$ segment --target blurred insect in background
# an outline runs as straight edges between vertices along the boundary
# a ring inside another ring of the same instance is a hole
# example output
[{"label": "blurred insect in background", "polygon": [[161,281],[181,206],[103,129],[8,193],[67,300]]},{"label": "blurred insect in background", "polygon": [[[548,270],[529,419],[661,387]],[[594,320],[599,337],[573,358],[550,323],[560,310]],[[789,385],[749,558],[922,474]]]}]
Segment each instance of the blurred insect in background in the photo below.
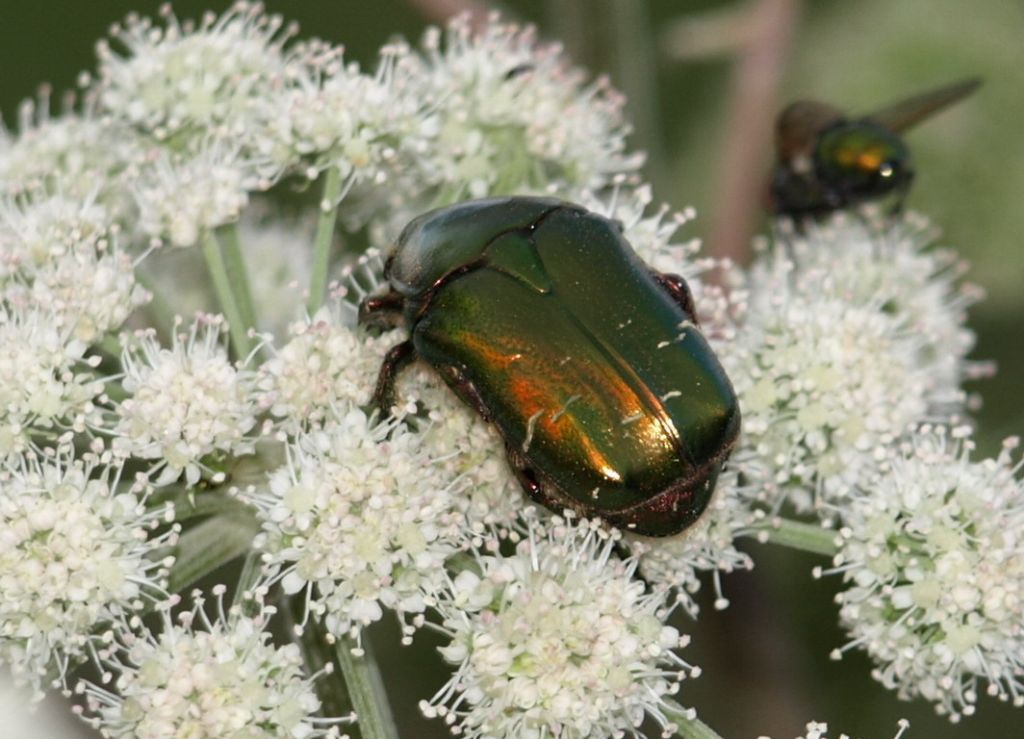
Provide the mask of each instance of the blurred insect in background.
[{"label": "blurred insect in background", "polygon": [[914,177],[909,149],[901,136],[904,131],[965,97],[978,88],[981,80],[973,78],[904,99],[869,115],[853,117],[828,104],[814,101],[797,101],[787,106],[777,117],[775,134],[776,162],[770,185],[770,211],[798,219],[818,216],[857,204],[892,196],[892,211],[899,211]]}]

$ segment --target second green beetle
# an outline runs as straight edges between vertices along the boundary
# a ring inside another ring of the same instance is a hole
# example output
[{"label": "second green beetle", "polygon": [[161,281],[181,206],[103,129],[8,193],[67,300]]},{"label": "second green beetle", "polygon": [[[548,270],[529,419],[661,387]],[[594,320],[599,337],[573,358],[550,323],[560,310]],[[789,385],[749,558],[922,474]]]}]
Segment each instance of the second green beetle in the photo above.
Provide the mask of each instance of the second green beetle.
[{"label": "second green beetle", "polygon": [[615,222],[558,200],[520,197],[474,201],[427,213],[413,221],[402,233],[385,269],[392,291],[362,303],[361,320],[403,319],[412,336],[388,354],[378,379],[377,402],[384,410],[391,408],[396,373],[416,357],[433,366],[460,397],[496,427],[505,442],[509,462],[529,496],[553,510],[572,509],[585,516],[597,516],[622,529],[650,536],[674,535],[696,521],[709,501],[718,475],[737,438],[741,420],[733,387],[698,327],[689,291],[682,277],[654,273],[634,253]]},{"label": "second green beetle", "polygon": [[775,140],[777,160],[771,183],[771,210],[798,219],[824,215],[836,210],[890,196],[894,197],[894,209],[898,211],[914,177],[910,153],[901,133],[972,93],[981,83],[976,79],[970,79],[910,97],[865,116],[851,117],[831,105],[815,101],[798,101],[787,106],[777,117]]}]

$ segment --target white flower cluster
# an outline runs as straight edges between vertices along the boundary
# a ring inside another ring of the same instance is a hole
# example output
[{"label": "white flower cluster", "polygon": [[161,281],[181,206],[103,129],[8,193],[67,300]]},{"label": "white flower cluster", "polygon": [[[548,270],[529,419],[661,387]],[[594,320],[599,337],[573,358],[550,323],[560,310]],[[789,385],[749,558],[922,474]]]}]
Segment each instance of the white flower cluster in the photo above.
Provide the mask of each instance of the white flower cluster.
[{"label": "white flower cluster", "polygon": [[[900,236],[907,229],[895,224],[887,238],[864,239],[865,226],[837,218],[831,230],[816,230],[792,242],[776,242],[751,269],[747,285],[747,307],[733,341],[722,346],[722,358],[739,394],[744,417],[743,444],[765,462],[766,478],[758,481],[766,491],[779,490],[782,495],[762,494],[778,506],[786,497],[802,511],[814,506],[825,518],[835,518],[834,504],[858,489],[866,489],[883,468],[888,449],[915,425],[959,406],[964,353],[970,345],[970,334],[963,327],[964,300],[956,298],[942,267],[946,257],[921,252],[921,241]],[[902,276],[909,269],[915,284],[932,288],[912,299]],[[941,326],[943,330],[921,331],[925,314],[930,325]]]},{"label": "white flower cluster", "polygon": [[123,387],[129,396],[117,404],[113,446],[117,454],[155,461],[150,474],[160,472],[157,482],[163,484],[175,480],[184,472],[187,484],[194,485],[205,471],[216,483],[223,476],[209,465],[208,456],[216,454],[237,456],[253,453],[253,439],[250,433],[256,425],[258,407],[256,373],[230,361],[222,340],[224,325],[221,317],[202,317],[191,326],[188,335],[175,333],[171,348],[163,348],[151,333],[142,335],[135,346],[126,348],[122,356],[124,370]]},{"label": "white flower cluster", "polygon": [[586,522],[565,525],[556,517],[546,531],[534,522],[513,556],[478,555],[472,563],[448,582],[437,603],[450,644],[440,649],[446,660],[457,667],[454,675],[431,700],[420,703],[425,715],[443,717],[456,733],[469,737],[541,737],[642,736],[638,729],[648,715],[671,737],[676,728],[663,712],[665,698],[676,693],[683,678],[699,676],[699,669],[688,664],[674,652],[689,640],[663,621],[666,615],[665,591],[650,591],[635,577],[636,557],[621,559],[614,555],[615,538]]},{"label": "white flower cluster", "polygon": [[133,259],[120,248],[118,241],[119,228],[104,206],[91,199],[84,200],[39,192],[30,195],[0,203],[0,280],[6,301],[46,311],[57,325],[69,327],[74,338],[92,344],[107,333],[120,327],[134,310],[150,298],[135,281]]},{"label": "white flower cluster", "polygon": [[447,194],[446,202],[498,193],[543,192],[565,185],[602,186],[615,174],[637,168],[641,159],[624,154],[629,128],[622,119],[623,98],[602,79],[585,86],[583,71],[569,67],[558,46],[539,44],[534,27],[521,28],[494,17],[479,30],[473,30],[466,15],[451,20],[445,30],[429,29],[422,42],[423,54],[401,58],[397,82],[419,99],[438,102],[423,126],[428,133],[417,158],[421,180]]},{"label": "white flower cluster", "polygon": [[139,228],[158,243],[165,238],[172,246],[187,247],[197,244],[203,235],[224,224],[236,222],[248,203],[250,190],[266,189],[267,184],[257,179],[240,159],[237,149],[222,144],[205,147],[188,159],[182,160],[173,153],[162,152],[134,184],[136,203],[140,213]]},{"label": "white flower cluster", "polygon": [[48,95],[43,94],[38,101],[26,101],[19,112],[19,128],[16,136],[0,127],[0,192],[11,196],[37,193],[43,191],[63,195],[70,198],[95,199],[108,207],[120,223],[129,208],[130,197],[117,182],[140,158],[142,150],[136,138],[107,117],[98,115],[90,108],[80,113],[70,112],[55,117],[50,115]]},{"label": "white flower cluster", "polygon": [[274,356],[261,366],[259,383],[263,396],[262,402],[278,420],[281,430],[294,433],[304,428],[321,426],[350,407],[367,406],[370,402],[382,361],[389,348],[400,342],[400,331],[391,331],[378,336],[369,335],[362,329],[353,327],[343,318],[341,305],[323,307],[309,320],[289,326],[290,340],[276,351]]},{"label": "white flower cluster", "polygon": [[265,562],[273,568],[287,593],[305,592],[310,611],[323,619],[329,631],[336,636],[358,635],[363,627],[382,618],[384,606],[402,615],[422,613],[428,596],[443,581],[445,560],[454,553],[460,538],[460,521],[451,514],[453,489],[443,473],[423,451],[420,438],[396,422],[380,424],[354,408],[320,431],[305,434],[288,446],[288,463],[270,475],[268,490],[251,489],[241,495],[255,506],[263,522]]},{"label": "white flower cluster", "polygon": [[877,665],[872,675],[904,698],[923,696],[953,720],[973,713],[981,683],[988,684],[985,693],[1024,706],[1024,484],[1020,477],[1021,464],[1009,458],[1018,441],[1010,439],[997,459],[970,460],[972,445],[963,429],[947,433],[941,428],[916,435],[871,492],[850,502],[833,571],[841,574],[849,587],[839,595],[840,617],[852,640],[834,655],[855,647],[865,649]]},{"label": "white flower cluster", "polygon": [[88,353],[87,344],[71,336],[71,330],[62,327],[54,315],[31,307],[27,309],[7,305],[5,301],[0,303],[0,364],[0,460],[32,449],[41,438],[59,438],[70,432],[81,432],[101,424],[101,412],[95,403],[103,392],[104,383],[89,370],[99,364],[99,357]]},{"label": "white flower cluster", "polygon": [[196,152],[209,140],[238,141],[250,157],[266,157],[270,152],[261,138],[280,91],[306,62],[302,53],[289,53],[284,46],[297,29],[284,27],[281,17],[266,15],[259,4],[238,1],[220,17],[208,12],[198,25],[180,22],[166,5],[163,26],[134,15],[112,29],[113,44],[105,40],[97,44],[99,67],[96,89],[101,110],[175,149]]},{"label": "white flower cluster", "polygon": [[266,626],[276,610],[257,598],[255,615],[245,615],[237,604],[225,613],[223,602],[224,586],[215,586],[217,617],[211,619],[204,610],[205,603],[199,592],[193,594],[193,608],[173,616],[172,609],[179,601],[176,596],[158,608],[163,628],[157,633],[120,623],[115,644],[104,650],[101,660],[104,668],[114,673],[117,694],[91,683],[81,683],[78,690],[86,695],[91,724],[106,737],[130,739],[180,739],[224,737],[262,739],[293,739],[340,738],[336,724],[350,719],[322,719],[315,715],[321,706],[312,683],[318,675],[305,677],[303,660],[296,644],[276,647]]},{"label": "white flower cluster", "polygon": [[[854,214],[841,212],[820,223],[807,223],[800,233],[789,231],[783,223],[777,236],[799,272],[795,277],[809,291],[827,273],[827,288],[869,305],[881,305],[882,311],[897,318],[917,337],[918,363],[927,368],[937,392],[932,402],[936,410],[955,412],[962,398],[961,383],[986,371],[986,364],[965,360],[976,339],[966,324],[966,309],[983,296],[978,286],[959,281],[968,267],[952,249],[935,247],[938,231],[923,216],[910,212],[898,218],[884,217],[876,210],[866,209]],[[751,282],[761,280],[764,261],[751,269]]]},{"label": "white flower cluster", "polygon": [[176,541],[176,528],[147,540],[147,531],[173,519],[171,507],[145,509],[145,485],[128,486],[120,483],[121,467],[106,460],[75,461],[66,453],[48,461],[24,458],[0,472],[0,661],[9,666],[17,683],[32,685],[39,700],[41,688],[63,683],[68,670],[89,655],[93,631],[102,624],[137,609],[158,596],[170,561],[152,558],[155,553]]}]

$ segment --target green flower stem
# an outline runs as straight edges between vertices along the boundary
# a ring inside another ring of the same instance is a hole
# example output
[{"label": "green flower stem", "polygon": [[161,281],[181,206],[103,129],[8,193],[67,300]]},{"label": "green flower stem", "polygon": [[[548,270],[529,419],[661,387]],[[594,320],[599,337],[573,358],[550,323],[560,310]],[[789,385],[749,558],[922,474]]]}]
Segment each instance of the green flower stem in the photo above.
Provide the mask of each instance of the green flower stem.
[{"label": "green flower stem", "polygon": [[337,218],[338,200],[341,195],[342,183],[341,174],[337,167],[331,167],[326,171],[320,207],[320,212],[314,244],[314,255],[312,273],[307,304],[307,311],[311,317],[322,305],[326,297],[330,259],[330,253]]},{"label": "green flower stem", "polygon": [[241,517],[251,514],[252,509],[232,495],[221,489],[197,491],[193,488],[185,487],[180,487],[165,488],[149,498],[147,505],[150,509],[173,503],[176,522],[181,523],[198,518],[222,515],[234,515]]},{"label": "green flower stem", "polygon": [[311,615],[307,617],[304,593],[300,592],[294,596],[282,595],[280,612],[284,628],[298,646],[302,654],[308,675],[319,674],[314,686],[321,704],[319,715],[326,718],[340,718],[354,715],[354,710],[343,675],[339,669],[324,669],[329,665],[335,668],[334,650],[321,623]]},{"label": "green flower stem", "polygon": [[363,655],[357,656],[351,652],[358,646],[355,641],[347,637],[338,639],[335,651],[344,676],[350,698],[357,715],[362,739],[398,739],[398,734],[390,709],[382,678],[371,649],[365,631],[362,636]]},{"label": "green flower stem", "polygon": [[262,560],[262,552],[255,549],[250,549],[247,553],[239,576],[235,592],[232,600],[233,605],[239,605],[243,602],[243,598],[257,583],[263,573]]},{"label": "green flower stem", "polygon": [[231,341],[238,359],[243,360],[250,355],[252,345],[248,332],[249,326],[245,323],[236,293],[231,281],[220,243],[213,232],[208,231],[203,235],[202,250],[221,307],[229,323]]},{"label": "green flower stem", "polygon": [[175,311],[171,304],[163,295],[152,279],[139,268],[135,272],[136,282],[144,288],[152,296],[151,300],[144,308],[160,335],[165,338],[172,336],[175,330]]},{"label": "green flower stem", "polygon": [[767,542],[829,557],[835,556],[837,550],[835,540],[837,534],[834,530],[826,529],[817,524],[807,523],[775,517],[767,520],[755,529],[755,534],[759,537],[763,534],[767,535]]},{"label": "green flower stem", "polygon": [[208,519],[183,533],[175,549],[176,559],[169,576],[168,591],[172,593],[182,592],[203,577],[247,551],[260,527],[257,519],[249,511],[218,515]]},{"label": "green flower stem", "polygon": [[677,730],[676,735],[685,739],[723,739],[720,735],[697,718],[689,718],[685,709],[669,699],[665,699],[666,706],[663,710],[667,718],[677,724]]},{"label": "green flower stem", "polygon": [[256,314],[251,291],[250,283],[242,253],[237,223],[220,227],[218,233],[223,249],[222,251],[230,282],[237,300],[241,317],[246,328],[257,327]]},{"label": "green flower stem", "polygon": [[122,347],[117,337],[111,334],[107,334],[101,339],[97,345],[99,349],[114,359],[120,361],[122,353]]}]

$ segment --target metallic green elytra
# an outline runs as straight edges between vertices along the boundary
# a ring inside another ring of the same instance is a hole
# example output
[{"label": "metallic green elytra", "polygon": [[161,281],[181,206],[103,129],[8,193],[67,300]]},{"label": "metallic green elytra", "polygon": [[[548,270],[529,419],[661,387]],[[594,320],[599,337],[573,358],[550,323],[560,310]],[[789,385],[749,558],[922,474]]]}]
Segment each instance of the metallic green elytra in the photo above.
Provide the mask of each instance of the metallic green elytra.
[{"label": "metallic green elytra", "polygon": [[867,116],[850,118],[831,105],[810,101],[800,101],[787,106],[779,115],[776,126],[776,147],[777,161],[771,181],[771,207],[774,212],[794,217],[815,216],[893,194],[896,210],[901,206],[914,177],[909,150],[900,135],[903,131],[973,92],[981,84],[977,79],[971,79],[908,98]]},{"label": "metallic green elytra", "polygon": [[680,276],[655,273],[636,256],[615,222],[568,203],[546,198],[515,197],[478,200],[429,212],[411,222],[401,235],[385,269],[391,292],[365,300],[361,308],[361,321],[403,320],[412,336],[387,354],[380,373],[375,401],[385,410],[392,407],[395,374],[415,357],[433,366],[460,397],[496,428],[505,443],[508,459],[528,495],[554,511],[571,510],[650,537],[675,534],[695,522],[710,501],[716,479],[739,434],[740,415],[733,387],[698,327],[688,287]]}]

